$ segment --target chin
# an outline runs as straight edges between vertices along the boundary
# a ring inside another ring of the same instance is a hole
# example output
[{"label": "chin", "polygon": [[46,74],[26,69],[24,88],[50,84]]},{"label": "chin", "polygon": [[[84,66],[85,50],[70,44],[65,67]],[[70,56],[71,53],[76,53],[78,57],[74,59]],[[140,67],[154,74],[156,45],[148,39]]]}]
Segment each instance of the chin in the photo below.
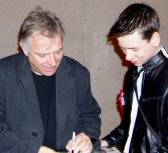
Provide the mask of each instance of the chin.
[{"label": "chin", "polygon": [[138,67],[142,66],[142,64],[133,64]]},{"label": "chin", "polygon": [[54,72],[50,72],[44,73],[42,74],[46,76],[51,76],[55,74],[55,70]]}]

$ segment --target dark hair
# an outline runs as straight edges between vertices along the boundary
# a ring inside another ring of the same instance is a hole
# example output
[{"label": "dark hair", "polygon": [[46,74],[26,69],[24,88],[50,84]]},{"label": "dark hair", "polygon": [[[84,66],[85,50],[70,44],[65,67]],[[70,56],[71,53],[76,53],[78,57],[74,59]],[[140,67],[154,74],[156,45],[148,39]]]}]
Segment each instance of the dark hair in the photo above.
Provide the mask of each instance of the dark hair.
[{"label": "dark hair", "polygon": [[29,36],[34,32],[36,31],[45,36],[52,38],[55,34],[59,34],[63,40],[64,32],[64,30],[62,26],[62,24],[59,18],[53,13],[49,11],[45,10],[44,10],[39,6],[38,6],[31,12],[28,15],[24,21],[20,29],[19,36],[19,41],[26,41]]},{"label": "dark hair", "polygon": [[142,39],[150,40],[154,32],[158,32],[159,30],[159,18],[156,11],[153,8],[146,4],[142,3],[136,3],[129,5],[119,16],[117,20],[112,27],[110,31],[109,35],[114,37],[118,37],[129,34],[133,33],[134,31],[138,29],[142,35]]}]

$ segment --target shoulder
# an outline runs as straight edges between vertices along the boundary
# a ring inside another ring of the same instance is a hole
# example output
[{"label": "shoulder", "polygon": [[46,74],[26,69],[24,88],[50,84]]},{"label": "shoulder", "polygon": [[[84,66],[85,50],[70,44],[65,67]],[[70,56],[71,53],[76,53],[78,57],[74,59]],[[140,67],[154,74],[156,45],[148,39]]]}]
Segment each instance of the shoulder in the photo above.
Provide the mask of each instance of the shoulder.
[{"label": "shoulder", "polygon": [[162,69],[162,71],[165,71],[163,72],[168,73],[168,59],[164,59],[166,60],[161,64],[160,69]]},{"label": "shoulder", "polygon": [[17,63],[21,61],[21,60],[24,56],[24,54],[22,53],[17,53],[3,58],[1,59],[0,60],[0,67],[3,66],[11,65],[13,63]]},{"label": "shoulder", "polygon": [[155,76],[156,81],[157,79],[159,83],[161,80],[162,84],[164,81],[164,85],[165,83],[168,84],[168,80],[167,77],[164,76],[168,76],[168,59],[164,59],[166,60],[160,64],[160,65],[155,68],[155,73],[151,75],[153,75],[154,78]]},{"label": "shoulder", "polygon": [[125,75],[125,80],[132,80],[134,76],[134,74],[136,71],[137,67],[135,65],[131,65],[128,69]]},{"label": "shoulder", "polygon": [[132,64],[133,65],[129,65],[131,66],[129,67],[127,72],[126,73],[126,74],[130,74],[134,73],[137,69],[137,67],[136,66]]},{"label": "shoulder", "polygon": [[89,72],[87,68],[79,62],[76,60],[66,56],[64,56],[64,59],[65,61],[68,65],[70,69],[72,74],[89,74]]},{"label": "shoulder", "polygon": [[25,55],[22,53],[19,53],[5,57],[1,59],[0,60],[0,71],[1,75],[3,72],[3,75],[8,74],[10,75],[14,73],[18,72],[19,67],[21,67],[23,62],[25,58]]}]

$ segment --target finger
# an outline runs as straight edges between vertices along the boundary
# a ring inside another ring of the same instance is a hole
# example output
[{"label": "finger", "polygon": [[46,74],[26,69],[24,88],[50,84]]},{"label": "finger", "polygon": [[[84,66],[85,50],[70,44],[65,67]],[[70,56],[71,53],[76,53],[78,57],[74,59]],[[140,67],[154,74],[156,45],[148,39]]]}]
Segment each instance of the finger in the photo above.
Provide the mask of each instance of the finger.
[{"label": "finger", "polygon": [[105,147],[109,146],[107,141],[103,140],[101,142],[101,147]]},{"label": "finger", "polygon": [[92,144],[90,138],[86,135],[81,133],[79,136],[80,137],[77,137],[75,144],[75,151],[80,152],[78,151],[83,152],[91,152],[92,150]]},{"label": "finger", "polygon": [[66,148],[70,153],[72,149],[72,140],[69,140],[66,146]]}]

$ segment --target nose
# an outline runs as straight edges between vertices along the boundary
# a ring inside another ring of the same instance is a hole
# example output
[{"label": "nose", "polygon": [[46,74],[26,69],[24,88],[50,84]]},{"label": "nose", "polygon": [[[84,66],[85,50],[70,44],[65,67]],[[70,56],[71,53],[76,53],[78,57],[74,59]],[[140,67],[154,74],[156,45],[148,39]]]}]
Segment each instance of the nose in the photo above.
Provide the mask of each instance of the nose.
[{"label": "nose", "polygon": [[55,54],[50,54],[49,56],[48,63],[53,66],[56,66],[56,59],[54,55]]},{"label": "nose", "polygon": [[133,55],[131,51],[129,50],[128,49],[125,53],[125,58],[128,62],[129,61],[133,58]]}]

